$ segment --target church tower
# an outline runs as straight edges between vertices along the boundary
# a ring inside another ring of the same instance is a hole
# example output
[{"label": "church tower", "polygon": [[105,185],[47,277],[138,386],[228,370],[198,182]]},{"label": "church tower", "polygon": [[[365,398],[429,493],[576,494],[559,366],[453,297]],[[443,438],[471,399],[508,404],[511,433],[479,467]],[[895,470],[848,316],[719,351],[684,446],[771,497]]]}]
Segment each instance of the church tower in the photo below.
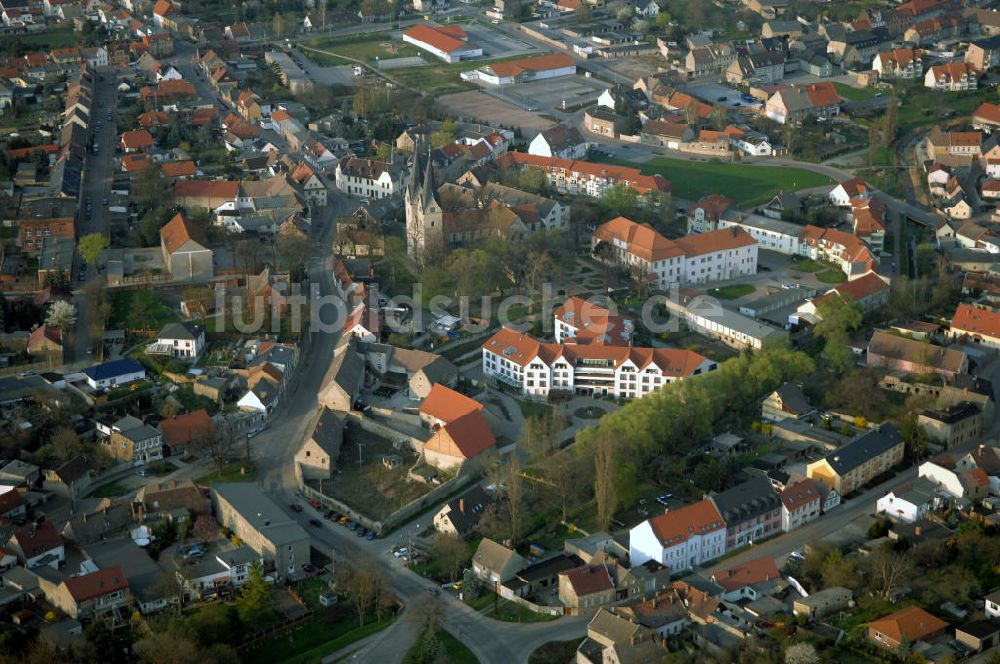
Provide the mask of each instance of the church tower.
[{"label": "church tower", "polygon": [[429,249],[442,247],[444,243],[443,211],[437,199],[435,178],[428,148],[425,163],[421,164],[421,145],[414,150],[413,169],[408,187],[405,194],[404,201],[406,222],[407,252],[414,260],[421,261],[425,253]]}]

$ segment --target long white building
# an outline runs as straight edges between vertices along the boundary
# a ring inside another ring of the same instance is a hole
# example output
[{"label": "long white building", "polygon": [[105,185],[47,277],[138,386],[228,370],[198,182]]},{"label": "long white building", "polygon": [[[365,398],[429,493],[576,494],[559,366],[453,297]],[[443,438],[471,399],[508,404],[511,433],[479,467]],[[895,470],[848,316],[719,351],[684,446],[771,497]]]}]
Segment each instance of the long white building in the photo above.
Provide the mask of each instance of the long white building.
[{"label": "long white building", "polygon": [[592,235],[592,248],[598,255],[602,254],[601,244],[608,246],[606,259],[636,271],[639,278],[654,275],[656,285],[663,290],[675,285],[701,284],[755,275],[757,270],[758,242],[742,229],[734,228],[703,233],[672,240],[665,237],[646,224],[640,224],[623,217],[618,217],[599,226]]},{"label": "long white building", "polygon": [[611,396],[618,398],[637,398],[642,397],[674,381],[715,370],[718,364],[695,352],[686,350],[642,348],[596,344],[562,344],[542,342],[526,334],[504,327],[483,344],[483,374],[491,383],[512,388],[524,396],[547,397],[553,393]]}]

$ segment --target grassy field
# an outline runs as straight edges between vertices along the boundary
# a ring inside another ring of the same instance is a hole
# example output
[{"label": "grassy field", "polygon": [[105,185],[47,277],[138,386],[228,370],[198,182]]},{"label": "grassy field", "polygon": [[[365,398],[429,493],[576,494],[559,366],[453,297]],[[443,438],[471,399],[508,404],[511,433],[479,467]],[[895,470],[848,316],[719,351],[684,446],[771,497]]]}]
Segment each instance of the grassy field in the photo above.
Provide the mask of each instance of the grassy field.
[{"label": "grassy field", "polygon": [[195,479],[195,483],[206,486],[218,482],[232,482],[251,481],[254,479],[255,469],[252,465],[248,466],[244,463],[238,462],[225,467],[221,474],[217,471],[208,474]]},{"label": "grassy field", "polygon": [[555,641],[544,644],[534,651],[529,657],[528,664],[549,664],[555,662],[568,662],[573,661],[577,649],[583,638],[569,641]]},{"label": "grassy field", "polygon": [[133,329],[145,328],[158,330],[168,323],[179,321],[179,316],[163,302],[157,298],[153,292],[146,290],[127,291],[121,290],[113,293],[111,297],[112,308],[108,324],[108,329],[120,329],[124,328]]},{"label": "grassy field", "polygon": [[[780,192],[827,185],[833,182],[829,177],[803,169],[772,166],[752,166],[714,162],[699,162],[663,157],[659,157],[639,166],[644,174],[660,174],[671,182],[673,195],[690,200],[697,200],[710,193],[721,193],[734,200],[739,207],[746,207],[766,202]],[[634,163],[618,159],[603,159],[610,163],[635,167]]]},{"label": "grassy field", "polygon": [[841,270],[833,266],[819,261],[815,261],[811,259],[806,258],[795,261],[791,265],[791,269],[800,272],[813,273],[820,282],[828,284],[838,284],[846,281],[846,277]]},{"label": "grassy field", "polygon": [[858,100],[867,99],[878,94],[877,90],[870,88],[858,88],[838,82],[834,82],[834,86],[838,94],[843,98],[847,100]]},{"label": "grassy field", "polygon": [[299,628],[280,636],[275,637],[264,642],[258,647],[245,653],[242,661],[262,664],[276,662],[303,664],[319,661],[324,656],[335,652],[352,643],[388,627],[394,621],[392,616],[377,622],[372,621],[360,627],[354,612],[338,607],[334,609],[319,611]]},{"label": "grassy field", "polygon": [[61,29],[22,35],[5,37],[5,39],[13,42],[25,50],[49,50],[74,46],[78,45],[80,41],[80,35],[71,29]]},{"label": "grassy field", "polygon": [[719,299],[728,300],[736,299],[753,293],[755,289],[751,284],[733,284],[718,288],[714,288],[709,291],[709,294]]},{"label": "grassy field", "polygon": [[[465,645],[443,629],[437,629],[435,636],[443,647],[445,655],[444,660],[451,664],[478,664],[479,660]],[[427,636],[426,631],[410,649],[406,654],[403,660],[403,664],[426,664],[421,652],[423,642]]]},{"label": "grassy field", "polygon": [[[391,40],[389,32],[381,32],[348,39],[335,39],[323,38],[306,41],[304,45],[357,60],[373,63],[378,59],[386,59],[418,56],[421,52],[415,46],[396,40]],[[327,57],[328,62],[320,62],[320,64],[344,64],[344,61]],[[313,55],[322,56],[322,54],[310,54]]]},{"label": "grassy field", "polygon": [[932,91],[915,84],[906,89],[897,113],[898,135],[903,135],[914,129],[942,123],[942,118],[951,118],[958,119],[969,115],[984,101],[995,101],[996,95],[994,88],[985,86],[973,92],[952,93]]},{"label": "grassy field", "polygon": [[123,485],[118,482],[111,482],[113,483],[106,484],[91,492],[86,496],[90,498],[113,498],[122,496],[127,494],[132,490],[128,487]]}]

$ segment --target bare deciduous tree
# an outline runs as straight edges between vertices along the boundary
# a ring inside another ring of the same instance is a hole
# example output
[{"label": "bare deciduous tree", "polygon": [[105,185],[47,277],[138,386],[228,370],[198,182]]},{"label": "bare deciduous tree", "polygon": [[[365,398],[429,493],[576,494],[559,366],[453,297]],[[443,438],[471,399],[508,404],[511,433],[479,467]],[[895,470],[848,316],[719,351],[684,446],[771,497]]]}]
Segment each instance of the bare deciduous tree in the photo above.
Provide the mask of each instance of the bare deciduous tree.
[{"label": "bare deciduous tree", "polygon": [[890,544],[886,543],[874,550],[869,557],[869,566],[873,591],[880,597],[887,599],[891,596],[892,590],[901,584],[909,576],[913,569],[912,559],[908,552],[901,552],[894,550]]}]

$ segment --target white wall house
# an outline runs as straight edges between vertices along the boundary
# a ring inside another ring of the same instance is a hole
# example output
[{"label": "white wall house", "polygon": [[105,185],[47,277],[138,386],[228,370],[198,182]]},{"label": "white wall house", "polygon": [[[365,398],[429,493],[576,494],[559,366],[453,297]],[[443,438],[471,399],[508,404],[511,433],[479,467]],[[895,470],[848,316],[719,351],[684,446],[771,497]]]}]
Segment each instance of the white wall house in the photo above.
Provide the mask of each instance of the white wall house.
[{"label": "white wall house", "polygon": [[337,164],[335,175],[335,182],[338,189],[344,193],[355,196],[373,199],[390,197],[400,192],[403,185],[402,178],[398,175],[394,175],[392,166],[388,163],[354,157],[348,157]]},{"label": "white wall house", "polygon": [[134,359],[123,359],[104,363],[83,369],[83,373],[89,386],[94,389],[105,389],[125,384],[145,378],[145,368]]},{"label": "white wall house", "polygon": [[629,537],[630,563],[634,567],[653,559],[676,573],[725,555],[726,543],[726,527],[721,515],[711,501],[704,499],[698,502],[649,519],[631,529]]}]

